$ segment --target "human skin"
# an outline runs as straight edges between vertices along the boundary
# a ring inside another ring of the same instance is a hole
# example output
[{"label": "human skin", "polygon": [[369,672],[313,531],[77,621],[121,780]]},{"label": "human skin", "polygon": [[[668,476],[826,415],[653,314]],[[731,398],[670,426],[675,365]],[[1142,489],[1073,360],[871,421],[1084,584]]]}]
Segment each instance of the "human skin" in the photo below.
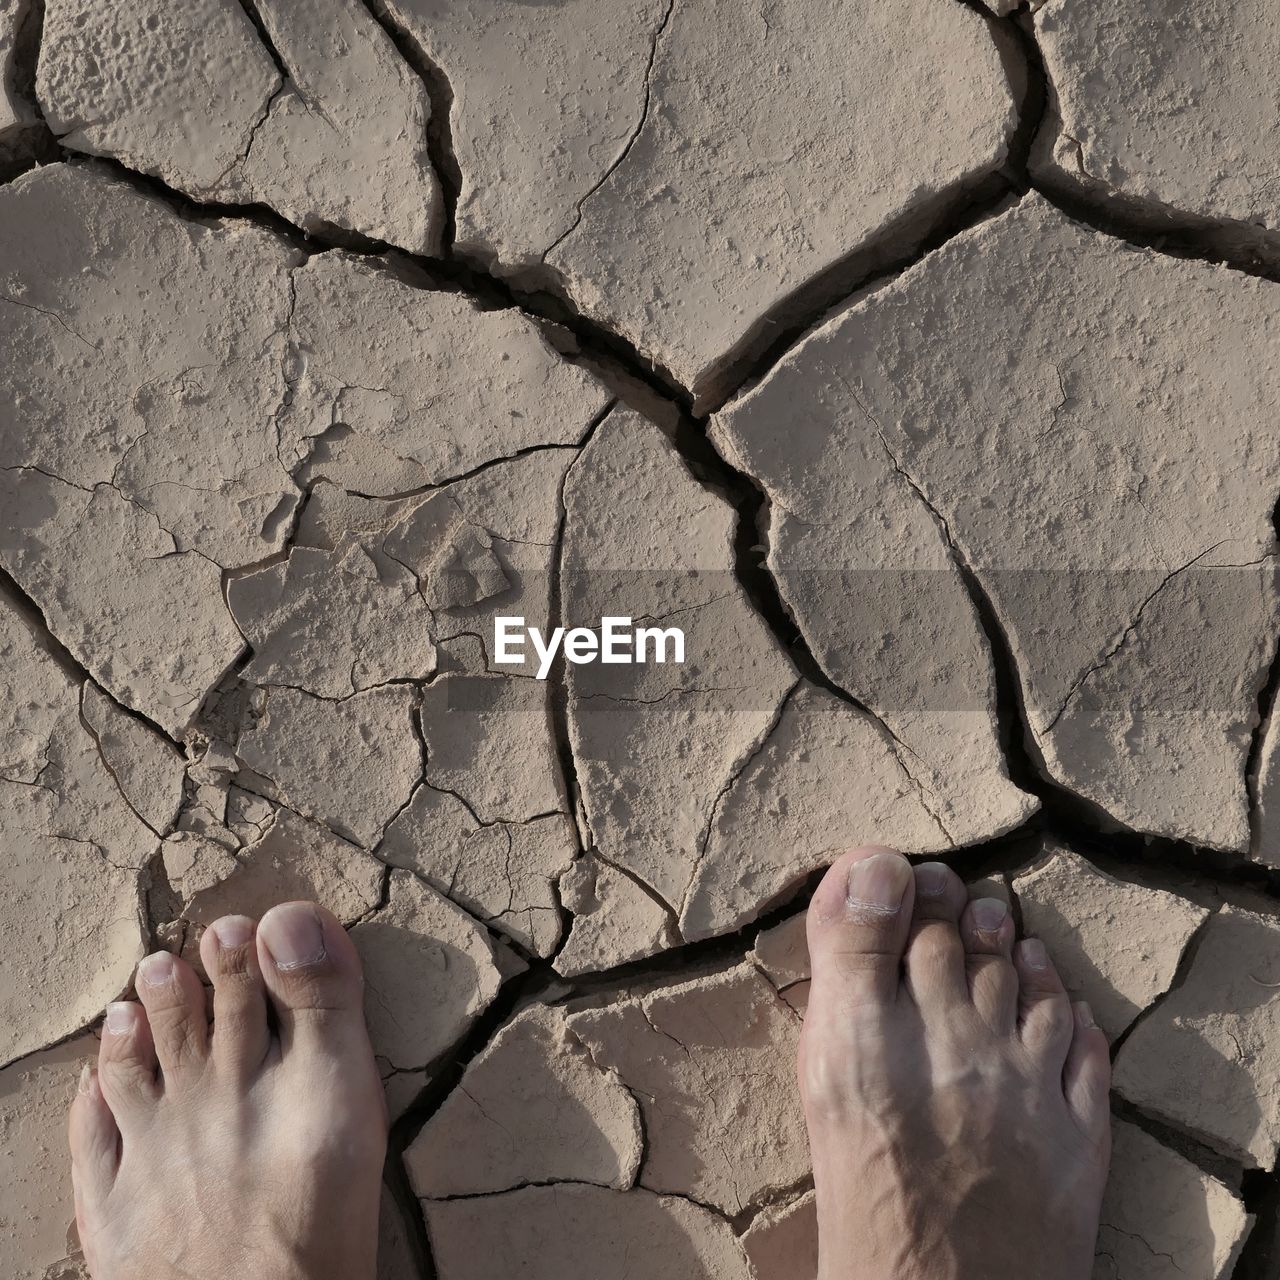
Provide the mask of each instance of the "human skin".
[{"label": "human skin", "polygon": [[[940,862],[912,866],[898,852],[869,846],[841,856],[819,886],[807,917],[812,981],[799,1058],[799,1082],[809,1128],[819,1223],[820,1280],[1089,1280],[1109,1155],[1109,1058],[1106,1040],[1084,1004],[1071,1005],[1044,946],[1033,938],[1016,944],[1007,906],[994,898],[969,902],[963,882]],[[213,985],[212,1014],[196,973],[180,958],[157,952],[139,965],[138,996],[109,1008],[97,1069],[87,1069],[69,1121],[78,1228],[93,1280],[260,1277],[269,1280],[373,1280],[386,1119],[382,1092],[364,1021],[359,959],[339,921],[312,903],[290,903],[268,912],[259,926],[243,916],[223,917],[201,939],[201,959]]]},{"label": "human skin", "polygon": [[799,1075],[811,1145],[819,1227],[820,1280],[1089,1280],[1110,1146],[1108,1046],[1085,1004],[1071,1004],[1043,944],[1032,938],[1017,943],[1006,904],[991,898],[970,903],[963,882],[941,862],[912,867],[898,852],[869,846],[843,855],[830,869],[816,892],[807,920],[812,980],[799,1057]]},{"label": "human skin", "polygon": [[69,1119],[77,1226],[93,1280],[239,1280],[372,1280],[375,1268],[380,1181],[387,1134],[386,1109],[363,1014],[360,962],[346,932],[331,914],[311,903],[290,903],[271,909],[258,924],[234,915],[217,920],[201,939],[201,959],[213,985],[211,1022],[204,988],[189,964],[164,952],[150,955],[138,966],[137,1000],[113,1004],[107,1012],[97,1069],[87,1069]]}]

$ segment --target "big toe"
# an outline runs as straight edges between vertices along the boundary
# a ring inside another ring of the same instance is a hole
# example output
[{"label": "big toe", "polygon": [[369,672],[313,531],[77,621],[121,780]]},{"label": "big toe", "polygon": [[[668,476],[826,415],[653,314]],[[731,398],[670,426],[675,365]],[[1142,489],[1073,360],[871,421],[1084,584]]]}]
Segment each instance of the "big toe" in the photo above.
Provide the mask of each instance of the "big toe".
[{"label": "big toe", "polygon": [[844,1008],[866,1003],[893,1003],[899,989],[902,957],[908,940],[915,887],[911,866],[902,854],[884,847],[866,846],[842,855],[829,869],[814,896],[808,915],[808,940],[812,973],[811,1007],[831,996]]},{"label": "big toe", "polygon": [[797,1066],[816,1159],[821,1159],[829,1135],[837,1131],[830,1122],[845,1116],[858,1095],[858,1081],[866,1070],[878,1069],[890,1054],[887,1030],[901,987],[902,958],[910,928],[915,883],[911,866],[899,852],[879,847],[863,847],[841,856],[826,874],[811,902],[807,923],[812,980]]},{"label": "big toe", "polygon": [[287,1053],[293,1043],[305,1048],[321,1048],[328,1052],[370,1052],[363,1012],[363,982],[359,958],[345,930],[331,913],[311,902],[291,902],[275,907],[266,913],[257,929],[257,961],[279,1026],[282,1048]]}]

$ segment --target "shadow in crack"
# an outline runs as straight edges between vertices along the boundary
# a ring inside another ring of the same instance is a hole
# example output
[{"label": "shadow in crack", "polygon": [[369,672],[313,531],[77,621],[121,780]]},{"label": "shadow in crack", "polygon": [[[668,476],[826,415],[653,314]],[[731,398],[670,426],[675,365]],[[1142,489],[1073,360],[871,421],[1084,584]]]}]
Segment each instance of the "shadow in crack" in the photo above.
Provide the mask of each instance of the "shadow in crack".
[{"label": "shadow in crack", "polygon": [[1194,1166],[1143,1129],[1119,1120],[1114,1127],[1112,1172],[1104,1198],[1092,1280],[1127,1280],[1169,1274],[1203,1277],[1226,1277],[1242,1225],[1242,1215],[1227,1189],[1207,1180]]}]

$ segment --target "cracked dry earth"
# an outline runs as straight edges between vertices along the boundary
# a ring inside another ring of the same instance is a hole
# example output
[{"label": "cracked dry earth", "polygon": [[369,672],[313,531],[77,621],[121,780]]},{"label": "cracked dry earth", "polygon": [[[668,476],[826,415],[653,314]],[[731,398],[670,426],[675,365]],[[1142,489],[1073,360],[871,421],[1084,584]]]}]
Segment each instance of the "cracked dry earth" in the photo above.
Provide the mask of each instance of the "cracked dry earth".
[{"label": "cracked dry earth", "polygon": [[[64,1110],[101,1015],[150,946],[187,955],[216,916],[314,896],[348,923],[368,973],[367,1009],[394,1123],[383,1213],[382,1280],[664,1276],[673,1280],[815,1280],[816,1218],[792,1061],[807,998],[803,911],[817,872],[847,845],[870,840],[949,860],[1047,942],[1115,1045],[1116,1154],[1097,1254],[1096,1280],[1262,1280],[1280,1271],[1280,719],[1275,724],[1280,270],[1279,32],[1263,6],[1145,0],[872,4],[859,0],[187,0],[0,0],[0,713],[5,718],[0,776],[0,1274],[18,1280],[78,1277],[63,1141]],[[558,666],[546,682],[494,660],[494,618],[583,626],[609,614],[683,625],[685,666]]]}]

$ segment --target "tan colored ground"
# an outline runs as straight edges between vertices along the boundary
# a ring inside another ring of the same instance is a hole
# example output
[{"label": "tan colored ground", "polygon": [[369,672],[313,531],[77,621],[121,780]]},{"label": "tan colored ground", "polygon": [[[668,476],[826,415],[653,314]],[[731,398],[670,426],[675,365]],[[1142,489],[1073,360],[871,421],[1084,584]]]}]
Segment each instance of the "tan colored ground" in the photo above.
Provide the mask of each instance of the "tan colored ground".
[{"label": "tan colored ground", "polygon": [[[62,1116],[99,1018],[149,946],[187,955],[216,916],[314,896],[348,924],[367,967],[370,1021],[394,1124],[381,1279],[815,1280],[814,1197],[791,1064],[809,990],[802,915],[814,875],[847,845],[871,840],[954,861],[978,895],[1007,897],[1115,1044],[1116,1151],[1095,1280],[1265,1280],[1280,1269],[1280,726],[1276,717],[1280,158],[1273,140],[1280,30],[1257,6],[1053,0],[1028,5],[814,0],[135,0],[0,0],[0,1187],[0,1275],[17,1280],[75,1278]],[[496,661],[494,619],[590,626],[609,613],[684,628],[685,665],[556,665],[549,681]]]}]

